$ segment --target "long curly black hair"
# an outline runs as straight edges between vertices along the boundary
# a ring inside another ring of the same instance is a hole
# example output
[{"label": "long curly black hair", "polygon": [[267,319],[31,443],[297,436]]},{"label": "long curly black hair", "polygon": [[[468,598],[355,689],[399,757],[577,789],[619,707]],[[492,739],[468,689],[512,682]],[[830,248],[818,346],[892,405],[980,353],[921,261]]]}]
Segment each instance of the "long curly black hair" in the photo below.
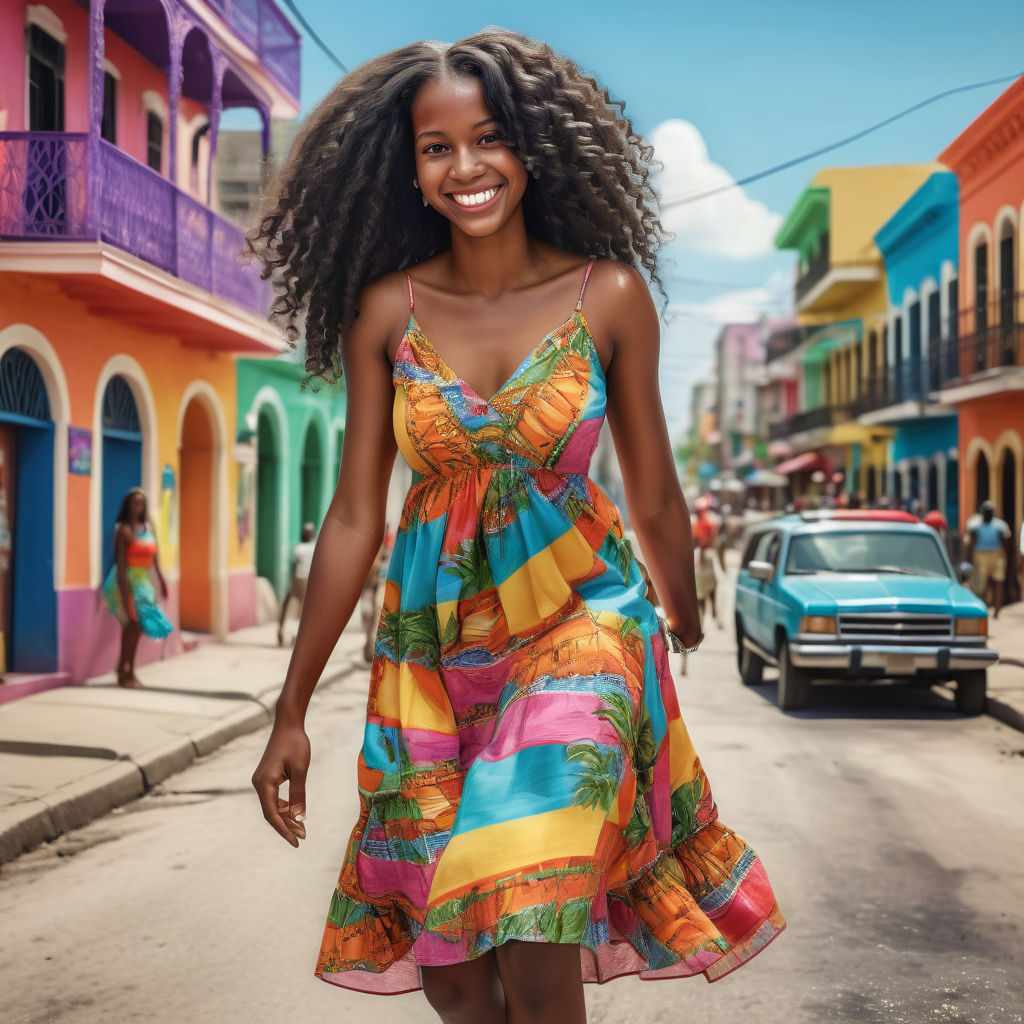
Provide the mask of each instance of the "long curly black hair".
[{"label": "long curly black hair", "polygon": [[431,207],[423,207],[412,185],[415,169],[410,108],[423,83],[443,75],[470,75],[480,80],[486,105],[500,123],[512,149],[533,175],[522,200],[526,229],[539,240],[581,255],[612,258],[636,268],[661,288],[656,253],[667,237],[656,214],[657,197],[652,184],[653,150],[634,131],[621,101],[544,43],[507,30],[490,27],[452,44],[417,42],[373,59],[345,75],[301,126],[284,165],[261,200],[246,246],[263,264],[262,276],[271,278],[277,293],[270,314],[294,346],[303,331],[306,372],[333,382],[341,377],[340,340],[355,316],[358,290],[383,275],[421,262],[451,247],[449,222]]}]

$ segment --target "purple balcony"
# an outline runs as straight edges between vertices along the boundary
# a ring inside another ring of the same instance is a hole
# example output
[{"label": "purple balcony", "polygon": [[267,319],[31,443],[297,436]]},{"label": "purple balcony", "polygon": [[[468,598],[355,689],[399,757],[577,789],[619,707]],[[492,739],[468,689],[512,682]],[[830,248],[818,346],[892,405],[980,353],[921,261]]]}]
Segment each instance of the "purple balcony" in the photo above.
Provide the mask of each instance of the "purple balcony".
[{"label": "purple balcony", "polygon": [[208,0],[210,6],[222,16],[238,37],[254,50],[264,65],[293,96],[299,96],[300,74],[300,37],[289,21],[271,0]]},{"label": "purple balcony", "polygon": [[239,258],[244,249],[243,230],[211,211],[148,167],[100,138],[91,152],[86,133],[48,132],[0,132],[0,240],[105,241],[175,276],[258,315],[266,315],[271,299],[269,283],[260,279],[257,266],[244,264]]}]

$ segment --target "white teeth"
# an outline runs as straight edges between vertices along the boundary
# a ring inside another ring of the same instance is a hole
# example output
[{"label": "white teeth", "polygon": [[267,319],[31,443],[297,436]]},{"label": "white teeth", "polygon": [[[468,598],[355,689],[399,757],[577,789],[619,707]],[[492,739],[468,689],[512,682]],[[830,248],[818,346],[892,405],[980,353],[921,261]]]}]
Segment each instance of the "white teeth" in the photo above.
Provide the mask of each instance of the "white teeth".
[{"label": "white teeth", "polygon": [[471,194],[452,194],[452,198],[460,205],[469,207],[478,205],[489,201],[496,195],[498,190],[495,186],[482,192]]}]

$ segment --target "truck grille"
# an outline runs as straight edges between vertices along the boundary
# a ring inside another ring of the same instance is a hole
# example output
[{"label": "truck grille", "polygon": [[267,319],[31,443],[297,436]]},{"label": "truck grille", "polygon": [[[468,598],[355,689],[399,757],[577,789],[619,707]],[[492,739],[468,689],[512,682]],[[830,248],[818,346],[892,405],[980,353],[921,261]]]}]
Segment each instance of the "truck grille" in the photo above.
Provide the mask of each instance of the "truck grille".
[{"label": "truck grille", "polygon": [[843,641],[862,643],[900,643],[913,644],[947,642],[954,639],[952,615],[930,615],[895,613],[877,613],[873,614],[840,614],[837,618],[838,638]]}]

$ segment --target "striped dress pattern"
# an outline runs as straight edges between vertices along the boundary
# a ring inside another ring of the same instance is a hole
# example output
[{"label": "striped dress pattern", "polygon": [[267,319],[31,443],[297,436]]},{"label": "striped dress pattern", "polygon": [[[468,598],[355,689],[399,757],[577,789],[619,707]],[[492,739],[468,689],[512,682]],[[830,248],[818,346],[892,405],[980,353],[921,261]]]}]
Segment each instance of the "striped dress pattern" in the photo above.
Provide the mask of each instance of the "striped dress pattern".
[{"label": "striped dress pattern", "polygon": [[473,959],[509,940],[579,944],[585,981],[604,981],[626,973],[648,978],[699,975],[715,981],[760,952],[785,926],[763,865],[749,844],[720,822],[710,788],[681,716],[657,617],[616,507],[587,473],[606,409],[605,379],[580,300],[569,319],[535,346],[496,394],[485,400],[446,364],[416,322],[411,279],[410,318],[394,364],[394,427],[399,450],[414,471],[389,565],[371,670],[366,726],[357,768],[360,808],[331,901],[315,974],[327,982],[362,991],[392,994],[421,988],[419,967],[449,965]]}]

